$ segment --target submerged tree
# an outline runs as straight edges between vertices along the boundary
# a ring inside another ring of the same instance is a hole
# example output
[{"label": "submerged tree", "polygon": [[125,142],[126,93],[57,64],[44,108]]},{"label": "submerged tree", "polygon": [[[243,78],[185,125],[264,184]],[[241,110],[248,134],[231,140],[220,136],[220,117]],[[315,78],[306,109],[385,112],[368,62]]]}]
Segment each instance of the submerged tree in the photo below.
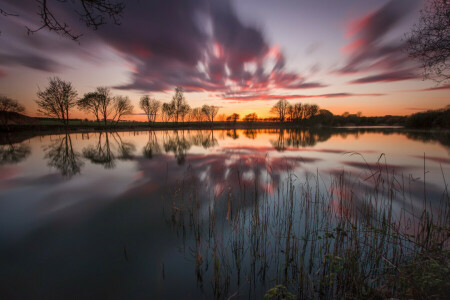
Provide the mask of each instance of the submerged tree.
[{"label": "submerged tree", "polygon": [[20,113],[24,111],[26,111],[25,110],[24,106],[18,103],[17,101],[5,96],[0,96],[0,121],[2,125],[6,127],[8,124],[10,113]]},{"label": "submerged tree", "polygon": [[449,65],[450,49],[450,2],[447,0],[429,0],[426,4],[423,10],[421,10],[419,22],[413,26],[412,31],[406,36],[407,40],[407,50],[410,56],[420,62],[422,66],[423,74],[424,78],[430,78],[438,82],[448,81],[450,78]]},{"label": "submerged tree", "polygon": [[38,107],[38,112],[50,117],[56,118],[64,123],[62,124],[68,125],[69,117],[69,112],[72,107],[76,105],[76,101],[77,93],[70,82],[64,81],[57,77],[49,78],[49,86],[44,90],[39,90],[37,93],[38,100],[36,100]]}]

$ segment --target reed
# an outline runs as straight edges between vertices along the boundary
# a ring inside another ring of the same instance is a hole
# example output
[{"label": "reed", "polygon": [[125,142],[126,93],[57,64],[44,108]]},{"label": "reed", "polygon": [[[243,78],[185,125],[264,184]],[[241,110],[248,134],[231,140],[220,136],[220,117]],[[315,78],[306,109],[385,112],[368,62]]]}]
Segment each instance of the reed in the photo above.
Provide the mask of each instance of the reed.
[{"label": "reed", "polygon": [[383,161],[382,155],[373,169],[368,166],[368,177],[362,179],[349,172],[336,172],[327,184],[319,172],[299,177],[287,170],[275,186],[270,167],[263,171],[255,167],[251,181],[244,179],[244,171],[238,167],[228,172],[238,178],[237,184],[228,184],[225,179],[221,188],[207,186],[191,172],[187,172],[184,179],[167,189],[167,218],[172,227],[182,238],[186,255],[193,258],[198,287],[208,296],[219,298],[242,296],[257,298],[281,299],[294,297],[300,299],[322,298],[326,299],[349,298],[353,299],[370,298],[445,298],[450,289],[449,242],[449,196],[446,185],[438,199],[422,196],[421,202],[417,201],[417,195],[411,192],[411,186],[417,185],[417,179],[396,174]]}]

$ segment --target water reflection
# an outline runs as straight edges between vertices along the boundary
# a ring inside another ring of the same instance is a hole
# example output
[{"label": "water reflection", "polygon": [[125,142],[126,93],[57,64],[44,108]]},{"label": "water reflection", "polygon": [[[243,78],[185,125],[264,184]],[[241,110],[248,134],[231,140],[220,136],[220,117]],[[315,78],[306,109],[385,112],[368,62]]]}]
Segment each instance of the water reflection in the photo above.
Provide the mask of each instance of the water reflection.
[{"label": "water reflection", "polygon": [[[427,198],[436,201],[442,199],[442,173],[448,172],[448,151],[435,141],[446,141],[445,137],[431,137],[426,143],[394,130],[339,130],[267,130],[195,130],[128,132],[110,132],[62,135],[54,142],[47,136],[33,138],[26,142],[12,144],[16,149],[23,144],[29,147],[24,160],[10,159],[3,164],[16,161],[14,166],[0,166],[3,175],[0,188],[0,259],[4,263],[0,271],[0,295],[15,295],[19,298],[29,298],[33,295],[46,293],[50,298],[85,297],[104,298],[108,296],[127,298],[210,298],[214,295],[231,296],[240,286],[243,296],[249,283],[256,293],[247,298],[262,298],[265,291],[273,285],[267,268],[280,266],[280,278],[286,277],[286,265],[297,271],[301,265],[277,256],[263,256],[269,246],[276,247],[273,252],[282,256],[302,248],[300,243],[287,252],[283,240],[273,240],[270,234],[263,239],[247,239],[252,234],[266,229],[281,228],[280,235],[286,238],[288,227],[275,227],[292,218],[293,211],[302,217],[304,228],[295,222],[296,241],[303,243],[301,239],[317,231],[310,220],[322,221],[328,214],[319,215],[314,207],[333,210],[333,214],[345,216],[350,221],[364,217],[371,221],[374,215],[371,206],[381,202],[383,195],[389,194],[393,204],[393,214],[400,212],[404,205],[410,211],[421,206],[424,186],[423,151],[427,154],[426,176]],[[288,194],[291,182],[295,185],[310,182],[312,188]],[[73,176],[69,181],[56,174],[49,174],[44,166],[48,163],[67,177]],[[297,201],[321,190],[331,197],[312,197],[310,202]],[[293,200],[285,203],[280,210],[274,210],[279,198]],[[365,163],[361,156],[346,154],[352,150],[367,155]],[[31,288],[24,290],[12,284],[19,282]],[[377,191],[369,201],[363,197],[373,190]],[[335,185],[328,189],[329,177],[335,178]],[[387,160],[377,160],[382,152],[387,152]],[[220,227],[232,230],[232,240]],[[11,145],[5,145],[0,147],[4,153]],[[249,257],[257,263],[248,265]],[[175,236],[172,225],[178,228]],[[251,266],[251,270],[240,267]]]},{"label": "water reflection", "polygon": [[214,136],[214,131],[197,131],[193,132],[184,130],[182,131],[164,132],[162,137],[162,141],[163,147],[166,153],[172,153],[176,159],[179,165],[184,164],[188,152],[192,146],[200,146],[206,149],[213,147],[218,145],[218,141]]},{"label": "water reflection", "polygon": [[116,164],[116,160],[130,160],[134,158],[133,152],[137,149],[134,144],[130,142],[124,142],[120,136],[117,132],[100,132],[98,135],[98,141],[95,145],[91,145],[83,149],[83,157],[87,159],[92,163],[102,165],[106,169],[111,169],[115,168]]},{"label": "water reflection", "polygon": [[78,152],[74,151],[72,143],[71,135],[67,133],[64,136],[56,138],[58,139],[44,149],[45,153],[44,158],[47,159],[48,166],[56,168],[60,172],[62,176],[69,178],[79,173],[84,163],[81,156]]},{"label": "water reflection", "polygon": [[151,131],[149,131],[148,136],[148,141],[143,150],[143,154],[145,158],[151,159],[156,155],[162,154],[161,153],[161,148],[158,142],[155,132]]},{"label": "water reflection", "polygon": [[12,143],[10,142],[4,145],[0,145],[0,165],[11,164],[16,164],[22,161],[30,155],[31,151],[30,146],[23,143]]}]

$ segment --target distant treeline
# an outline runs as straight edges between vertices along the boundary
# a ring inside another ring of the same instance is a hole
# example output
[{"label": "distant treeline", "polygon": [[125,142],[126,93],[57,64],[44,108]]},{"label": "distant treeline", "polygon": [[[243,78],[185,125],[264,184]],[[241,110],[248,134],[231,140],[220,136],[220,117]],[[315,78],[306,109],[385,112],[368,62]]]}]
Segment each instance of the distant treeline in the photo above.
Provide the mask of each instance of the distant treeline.
[{"label": "distant treeline", "polygon": [[[45,116],[40,118],[32,118],[21,115],[26,108],[17,101],[1,95],[0,100],[0,120],[2,129],[10,130],[19,130],[18,125],[51,126],[60,124],[73,127],[80,126],[92,126],[101,127],[148,126],[153,128],[198,126],[203,127],[231,126],[260,127],[266,126],[275,127],[283,127],[324,126],[328,127],[345,126],[403,126],[413,128],[450,128],[450,105],[442,109],[418,113],[408,116],[395,116],[389,115],[377,117],[364,117],[360,112],[353,114],[346,112],[341,115],[335,115],[327,109],[323,109],[315,104],[307,104],[298,102],[292,104],[285,99],[278,100],[270,111],[273,117],[261,118],[254,112],[241,117],[240,113],[224,114],[218,114],[220,107],[206,104],[202,106],[192,108],[185,98],[183,88],[176,87],[171,101],[164,103],[147,95],[142,96],[139,102],[139,108],[147,118],[147,123],[124,120],[126,116],[135,115],[134,108],[131,101],[127,96],[113,95],[109,87],[99,87],[79,98],[77,92],[71,83],[56,77],[50,78],[48,87],[37,92],[37,98],[38,112]],[[75,107],[86,115],[83,119],[76,119],[70,118]],[[7,125],[15,125],[13,129]]]},{"label": "distant treeline", "polygon": [[450,104],[446,107],[438,110],[428,110],[430,111],[416,113],[407,118],[406,126],[412,128],[450,128]]}]

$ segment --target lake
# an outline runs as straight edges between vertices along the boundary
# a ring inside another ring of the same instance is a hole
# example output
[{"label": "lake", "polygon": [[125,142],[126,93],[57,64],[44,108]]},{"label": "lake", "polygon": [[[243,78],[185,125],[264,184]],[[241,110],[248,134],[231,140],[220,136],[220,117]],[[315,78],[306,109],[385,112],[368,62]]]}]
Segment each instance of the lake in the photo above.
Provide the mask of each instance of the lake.
[{"label": "lake", "polygon": [[[383,224],[381,216],[403,226],[406,232],[412,232],[416,219],[406,216],[422,212],[425,206],[438,216],[447,197],[446,181],[450,180],[450,135],[446,132],[407,131],[394,128],[338,128],[307,130],[201,130],[74,133],[2,137],[0,148],[0,294],[4,299],[45,298],[216,298],[260,298],[278,283],[283,283],[292,293],[318,296],[323,291],[334,294],[340,282],[323,283],[331,277],[319,277],[340,262],[323,264],[323,252],[339,253],[338,245],[346,245],[347,233],[337,242],[343,228],[348,225],[349,232],[358,224]],[[398,259],[391,247],[381,251],[383,259]],[[374,245],[394,243],[394,239],[380,240],[373,234]],[[357,254],[369,261],[368,251]],[[398,247],[405,249],[407,242]]]}]

